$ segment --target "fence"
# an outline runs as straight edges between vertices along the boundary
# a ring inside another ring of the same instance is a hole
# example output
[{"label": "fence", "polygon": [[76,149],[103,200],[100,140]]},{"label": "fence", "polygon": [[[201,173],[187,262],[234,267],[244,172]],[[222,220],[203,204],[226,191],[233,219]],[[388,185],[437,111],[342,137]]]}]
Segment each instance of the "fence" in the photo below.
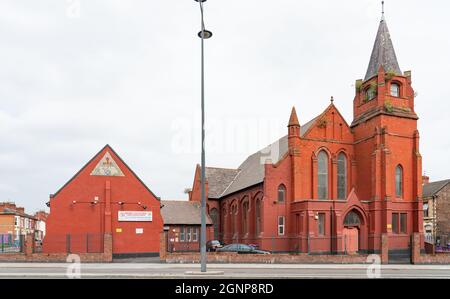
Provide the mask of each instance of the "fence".
[{"label": "fence", "polygon": [[23,235],[16,236],[11,234],[0,234],[0,254],[7,253],[16,253],[23,252],[25,236]]},{"label": "fence", "polygon": [[[45,236],[42,246],[46,252],[53,253],[103,253],[104,249],[104,235],[101,233],[89,233],[85,234],[75,234],[59,235]],[[37,250],[41,250],[39,244],[38,244],[33,247]]]},{"label": "fence", "polygon": [[[367,244],[359,241],[359,235],[325,236],[313,236],[293,234],[280,236],[276,235],[262,236],[257,237],[247,234],[243,235],[235,234],[219,234],[218,239],[222,245],[237,244],[243,244],[250,245],[256,249],[267,251],[271,253],[296,253],[319,254],[357,254],[366,252]],[[169,236],[167,242],[167,252],[200,252],[200,240],[188,242],[181,242],[177,239]],[[377,241],[381,244],[381,234]],[[207,250],[211,249],[207,243]]]},{"label": "fence", "polygon": [[361,250],[358,236],[349,236],[345,235],[341,236],[313,236],[292,234],[282,236],[274,235],[266,236],[259,238],[240,238],[236,236],[232,239],[230,243],[242,243],[251,245],[257,249],[268,251],[272,253],[296,253],[319,254],[356,254]]},{"label": "fence", "polygon": [[450,235],[445,235],[441,234],[441,235],[436,236],[435,245],[436,245],[435,249],[436,253],[445,252],[450,252]]}]

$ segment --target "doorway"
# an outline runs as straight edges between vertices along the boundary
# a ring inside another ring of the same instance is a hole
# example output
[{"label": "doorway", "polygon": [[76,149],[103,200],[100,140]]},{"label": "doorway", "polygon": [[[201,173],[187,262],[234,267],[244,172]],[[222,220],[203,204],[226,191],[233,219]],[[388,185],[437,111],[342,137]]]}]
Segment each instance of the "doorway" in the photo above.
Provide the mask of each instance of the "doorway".
[{"label": "doorway", "polygon": [[358,212],[352,209],[344,218],[344,230],[343,228],[344,245],[345,251],[349,254],[357,254],[360,249],[360,227],[362,222]]},{"label": "doorway", "polygon": [[346,253],[349,254],[357,254],[359,250],[359,229],[356,227],[345,227],[343,230],[343,234],[344,238]]}]

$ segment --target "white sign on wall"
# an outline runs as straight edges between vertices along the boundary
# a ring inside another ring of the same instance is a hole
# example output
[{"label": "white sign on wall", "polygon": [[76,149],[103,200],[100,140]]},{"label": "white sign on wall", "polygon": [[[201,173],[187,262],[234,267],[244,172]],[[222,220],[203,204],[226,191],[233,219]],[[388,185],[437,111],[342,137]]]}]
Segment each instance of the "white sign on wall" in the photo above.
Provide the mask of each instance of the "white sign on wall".
[{"label": "white sign on wall", "polygon": [[151,222],[152,220],[152,212],[150,211],[118,211],[118,221],[122,221],[124,222],[128,221],[135,222]]},{"label": "white sign on wall", "polygon": [[143,234],[143,228],[136,228],[136,234]]}]

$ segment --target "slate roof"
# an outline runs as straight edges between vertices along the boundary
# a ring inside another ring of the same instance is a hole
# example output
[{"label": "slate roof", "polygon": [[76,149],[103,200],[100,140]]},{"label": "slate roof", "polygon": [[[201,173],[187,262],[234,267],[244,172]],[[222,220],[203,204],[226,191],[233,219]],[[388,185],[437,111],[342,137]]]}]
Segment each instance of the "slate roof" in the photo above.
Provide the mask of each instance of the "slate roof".
[{"label": "slate roof", "polygon": [[[200,202],[188,201],[164,200],[161,203],[161,214],[165,225],[201,225],[201,206]],[[209,216],[207,216],[206,224],[211,226],[212,222]]]},{"label": "slate roof", "polygon": [[0,215],[12,215],[19,216],[32,219],[37,220],[37,218],[33,216],[29,215],[25,213],[22,213],[16,210],[8,208],[4,208],[2,212],[1,210]]},{"label": "slate roof", "polygon": [[[265,177],[264,168],[264,164],[267,159],[271,160],[273,164],[278,163],[288,152],[288,136],[286,135],[275,142],[261,150],[251,155],[239,166],[236,174],[232,181],[227,185],[223,192],[219,197],[222,197],[263,182]],[[321,115],[320,115],[303,125],[300,130],[300,135],[303,136]],[[215,188],[208,179],[208,188]],[[219,187],[223,189],[223,186]]]},{"label": "slate roof", "polygon": [[236,176],[238,174],[238,170],[236,169],[219,168],[213,167],[205,167],[205,175],[208,182],[208,198],[218,199],[225,190],[230,184]]},{"label": "slate roof", "polygon": [[450,183],[450,179],[445,180],[428,183],[423,185],[423,191],[422,195],[424,198],[431,197],[436,194],[449,183]]},{"label": "slate roof", "polygon": [[388,28],[386,21],[383,16],[380,22],[375,42],[373,48],[368,68],[365,77],[364,81],[368,80],[377,74],[381,65],[386,72],[391,71],[398,75],[402,75],[397,59],[393,45]]}]

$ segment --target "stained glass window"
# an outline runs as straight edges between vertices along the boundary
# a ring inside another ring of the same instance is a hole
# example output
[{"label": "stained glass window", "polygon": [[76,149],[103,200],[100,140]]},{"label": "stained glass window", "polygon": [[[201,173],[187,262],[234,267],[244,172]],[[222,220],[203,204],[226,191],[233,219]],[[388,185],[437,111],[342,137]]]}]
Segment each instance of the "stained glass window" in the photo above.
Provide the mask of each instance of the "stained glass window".
[{"label": "stained glass window", "polygon": [[345,154],[341,153],[338,155],[337,172],[337,183],[338,195],[338,199],[346,199],[347,193],[347,160]]},{"label": "stained glass window", "polygon": [[318,157],[318,198],[321,199],[328,199],[328,156],[324,151],[320,151]]}]

